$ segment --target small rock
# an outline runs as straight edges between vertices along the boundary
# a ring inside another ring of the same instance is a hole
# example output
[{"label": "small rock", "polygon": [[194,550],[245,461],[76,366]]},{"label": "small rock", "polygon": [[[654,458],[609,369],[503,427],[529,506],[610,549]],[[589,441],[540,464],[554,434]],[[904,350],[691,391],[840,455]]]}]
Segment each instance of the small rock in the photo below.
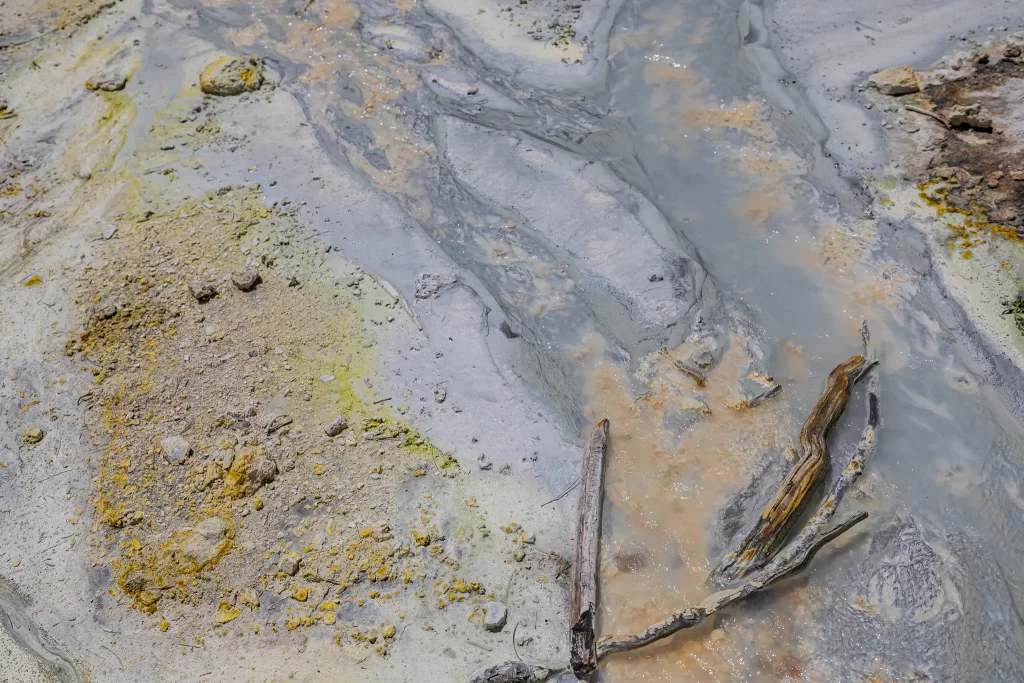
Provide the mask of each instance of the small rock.
[{"label": "small rock", "polygon": [[[232,419],[229,428],[235,430],[242,431],[250,428],[251,424],[249,420],[246,419],[247,416],[241,413],[229,412],[226,416]],[[250,357],[256,357],[259,355],[254,356],[250,351]]]},{"label": "small rock", "polygon": [[276,463],[273,459],[266,457],[256,457],[249,465],[246,472],[246,493],[250,495],[255,493],[264,486],[274,481],[278,472],[278,468]]},{"label": "small rock", "polygon": [[102,91],[112,92],[122,90],[126,85],[127,78],[122,74],[114,72],[104,72],[93,77],[87,80],[85,84],[86,88],[93,91],[101,90]]},{"label": "small rock", "polygon": [[221,517],[213,517],[202,520],[194,528],[194,532],[198,534],[206,540],[219,540],[228,535],[229,531],[233,530],[233,524],[229,519]]},{"label": "small rock", "polygon": [[181,551],[181,557],[194,563],[196,569],[200,570],[216,562],[220,557],[230,546],[230,540],[233,536],[234,525],[229,519],[220,517],[212,517],[201,521],[193,529],[184,529],[182,534],[183,540]]},{"label": "small rock", "polygon": [[172,143],[167,142],[169,143],[164,143],[160,145],[159,149],[162,151],[170,151],[175,149],[175,145],[176,144]]},{"label": "small rock", "polygon": [[453,276],[449,275],[433,273],[422,273],[417,276],[415,283],[415,297],[418,299],[426,299],[435,296],[444,288],[456,283],[457,279]]},{"label": "small rock", "polygon": [[197,281],[188,282],[188,288],[192,296],[200,303],[204,303],[215,297],[218,293],[215,287],[210,284]]},{"label": "small rock", "polygon": [[249,292],[256,288],[256,286],[262,282],[261,276],[257,270],[253,268],[246,268],[231,274],[231,281],[240,291]]},{"label": "small rock", "polygon": [[150,591],[141,591],[137,597],[139,604],[144,608],[149,608],[155,611],[155,604],[161,599],[162,595],[161,593]]},{"label": "small rock", "polygon": [[1009,44],[1004,47],[1003,53],[1006,58],[1010,58],[1012,59],[1021,57],[1022,51],[1021,46],[1014,44]]},{"label": "small rock", "polygon": [[524,545],[520,542],[513,551],[513,559],[517,562],[521,562],[525,559],[526,553]]},{"label": "small rock", "polygon": [[955,105],[950,109],[949,118],[950,125],[954,127],[964,127],[982,130],[991,130],[993,123],[992,117],[988,110],[977,104],[971,104],[969,105]]},{"label": "small rock", "polygon": [[210,461],[206,463],[204,475],[204,480],[202,486],[202,490],[206,490],[215,483],[222,476],[222,472],[215,462]]},{"label": "small rock", "polygon": [[483,607],[485,611],[483,623],[485,630],[492,632],[498,632],[502,630],[506,624],[507,620],[507,610],[505,605],[500,602],[493,601],[485,603]]},{"label": "small rock", "polygon": [[1018,214],[1017,210],[1012,207],[1006,207],[993,212],[992,217],[996,220],[1003,223],[1010,223],[1016,221]]},{"label": "small rock", "polygon": [[22,439],[25,443],[34,444],[41,442],[44,437],[44,432],[41,428],[35,427],[30,427],[32,428],[25,429],[22,434]]},{"label": "small rock", "polygon": [[256,91],[263,83],[263,61],[258,57],[250,55],[233,57],[225,56],[219,58],[205,67],[200,75],[200,85],[202,92],[213,95],[224,96],[237,95],[247,91]]},{"label": "small rock", "polygon": [[[101,234],[103,240],[109,240],[113,237],[116,232],[117,228],[115,225],[109,225],[104,228]],[[87,177],[83,179],[88,179]]]},{"label": "small rock", "polygon": [[915,133],[919,131],[921,127],[920,123],[916,120],[912,118],[901,117],[897,119],[901,129],[902,130],[907,133]]},{"label": "small rock", "polygon": [[144,590],[147,586],[149,581],[146,575],[139,571],[135,571],[128,574],[123,580],[121,584],[126,593],[133,594],[138,593]]},{"label": "small rock", "polygon": [[289,576],[294,576],[298,571],[301,560],[301,554],[297,552],[291,552],[281,555],[278,565],[279,570]]},{"label": "small rock", "polygon": [[348,426],[346,418],[344,416],[340,416],[324,428],[326,434],[330,437],[335,437],[342,433]]},{"label": "small rock", "polygon": [[435,400],[438,404],[444,403],[447,397],[447,390],[443,387],[436,387],[433,392]]},{"label": "small rock", "polygon": [[1024,169],[1012,170],[1009,175],[1012,180],[1017,182],[1024,181]]},{"label": "small rock", "polygon": [[272,434],[287,425],[292,424],[293,420],[289,415],[285,415],[275,415],[270,418],[266,428],[266,432],[268,435]]},{"label": "small rock", "polygon": [[107,320],[116,316],[118,312],[117,308],[114,304],[110,304],[100,309],[96,314],[96,317],[100,320]]},{"label": "small rock", "polygon": [[988,187],[994,189],[999,187],[999,181],[1003,178],[1004,174],[1002,171],[992,171],[987,175],[986,179]]},{"label": "small rock", "polygon": [[191,447],[187,440],[180,436],[174,435],[165,438],[161,440],[161,447],[164,458],[169,463],[179,465],[183,464],[186,459],[191,453]]},{"label": "small rock", "polygon": [[299,280],[295,272],[285,272],[282,276],[286,283],[290,287],[294,287],[299,285]]},{"label": "small rock", "polygon": [[881,94],[894,96],[920,92],[920,79],[911,66],[906,64],[885,69],[869,77],[867,83],[871,87],[876,88]]},{"label": "small rock", "polygon": [[659,282],[664,280],[663,276],[659,274],[651,274],[648,278],[649,282]]}]

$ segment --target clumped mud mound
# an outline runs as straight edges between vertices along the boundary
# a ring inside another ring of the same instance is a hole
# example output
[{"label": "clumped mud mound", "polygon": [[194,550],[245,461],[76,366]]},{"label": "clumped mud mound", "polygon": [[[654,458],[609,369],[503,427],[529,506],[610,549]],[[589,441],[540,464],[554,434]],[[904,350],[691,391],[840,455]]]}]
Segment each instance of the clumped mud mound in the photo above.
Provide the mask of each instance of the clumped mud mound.
[{"label": "clumped mud mound", "polygon": [[[80,272],[77,300],[85,319],[64,348],[92,378],[93,388],[78,399],[90,407],[94,516],[77,510],[90,525],[91,564],[109,578],[109,596],[187,648],[212,635],[305,639],[304,628],[326,628],[339,646],[355,644],[384,656],[409,613],[428,621],[461,602],[459,612],[480,629],[488,613],[506,609],[494,592],[459,562],[467,543],[505,547],[492,558],[516,564],[533,552],[534,537],[515,521],[504,525],[493,539],[473,497],[457,489],[458,464],[398,419],[409,406],[376,399],[372,378],[375,329],[406,315],[399,301],[362,270],[335,257],[302,232],[290,205],[264,206],[258,187],[221,189],[164,215],[122,215],[107,228],[101,262]],[[564,559],[540,556],[524,567],[523,580],[546,582],[566,573]],[[458,497],[463,511],[457,524],[438,510],[439,498]]]},{"label": "clumped mud mound", "polygon": [[[98,473],[94,481],[93,565],[111,568],[114,598],[153,616],[161,629],[192,640],[215,628],[256,633],[330,624],[369,601],[387,601],[400,590],[434,593],[423,581],[427,566],[443,562],[428,495],[416,516],[396,523],[395,490],[420,476],[456,467],[419,435],[374,408],[369,383],[361,381],[374,351],[369,328],[395,316],[398,302],[358,271],[338,271],[333,282],[313,275],[316,264],[305,247],[287,207],[263,207],[256,188],[226,188],[171,213],[136,222],[130,217],[111,227],[104,262],[83,272],[77,297],[88,320],[65,347],[94,377],[95,388],[79,399],[90,404]],[[401,618],[391,613],[378,625],[353,630],[344,637],[373,642],[382,653]],[[481,584],[456,578],[451,598],[461,600],[484,594]],[[373,303],[369,317],[358,312],[353,304],[365,296]]]},{"label": "clumped mud mound", "polygon": [[970,51],[957,52],[941,60],[934,68],[916,72],[906,65],[885,70],[868,78],[866,94],[870,105],[896,115],[895,123],[882,124],[891,130],[895,183],[879,185],[882,207],[900,220],[910,218],[933,242],[947,293],[957,300],[994,347],[1020,360],[1024,328],[1019,301],[1024,282],[1024,205],[1024,84],[1024,38],[1018,35],[1004,42],[993,42]]},{"label": "clumped mud mound", "polygon": [[1024,92],[1024,65],[1020,58],[1020,48],[1012,44],[1003,49],[1001,57],[993,59],[986,51],[976,58],[973,73],[963,78],[927,86],[920,95],[923,105],[929,104],[949,123],[928,165],[930,178],[922,179],[924,197],[947,211],[953,211],[966,217],[964,233],[956,243],[965,252],[992,237],[1020,240],[1024,220],[1024,161],[1021,156],[1024,146],[1024,113],[1020,106],[1020,97]]}]

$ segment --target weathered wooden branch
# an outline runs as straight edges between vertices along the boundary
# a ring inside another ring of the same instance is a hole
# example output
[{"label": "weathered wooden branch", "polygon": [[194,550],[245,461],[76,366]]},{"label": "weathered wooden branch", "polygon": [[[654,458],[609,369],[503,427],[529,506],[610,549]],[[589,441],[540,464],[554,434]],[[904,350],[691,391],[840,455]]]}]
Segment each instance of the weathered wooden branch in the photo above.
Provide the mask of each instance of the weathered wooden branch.
[{"label": "weathered wooden branch", "polygon": [[947,118],[935,112],[931,111],[912,105],[905,105],[906,110],[927,116],[935,120],[944,125],[947,129],[951,128],[951,124]]},{"label": "weathered wooden branch", "polygon": [[[805,568],[821,548],[867,518],[867,512],[856,513],[832,526],[832,520],[844,496],[863,472],[865,462],[874,451],[881,422],[878,392],[878,380],[876,372],[870,377],[867,387],[868,410],[864,432],[847,465],[837,478],[814,514],[800,532],[773,557],[740,585],[717,592],[707,597],[696,607],[677,612],[637,634],[604,638],[596,646],[595,663],[610,654],[638,649],[698,624],[711,615]],[[537,665],[520,662],[508,662],[480,669],[472,674],[467,683],[542,683],[570,669],[571,664],[551,664]],[[876,365],[866,326],[863,330],[866,355],[853,357],[830,374],[830,388],[834,375],[841,370],[846,378],[845,395],[842,399],[843,409],[848,399],[849,385],[861,378]],[[587,463],[593,451],[599,449],[602,461],[607,442],[607,421],[602,421],[595,430],[588,445],[584,463],[584,481],[587,477]],[[584,507],[582,499],[585,491],[581,491],[580,520],[582,525]],[[600,477],[596,498],[600,501]],[[596,570],[596,548],[592,555]],[[576,570],[574,566],[574,596]]]},{"label": "weathered wooden branch", "polygon": [[602,640],[598,645],[599,659],[611,653],[636,649],[698,624],[711,614],[750,595],[805,567],[819,549],[867,517],[867,513],[863,512],[853,515],[833,527],[829,526],[841,501],[851,486],[863,472],[864,462],[873,452],[877,442],[877,433],[881,423],[876,374],[871,377],[867,389],[868,413],[862,438],[854,450],[849,463],[833,484],[829,492],[807,524],[796,537],[764,567],[740,586],[715,593],[707,598],[696,608],[683,610],[652,626],[640,634]]},{"label": "weathered wooden branch", "polygon": [[755,408],[779,394],[782,390],[782,386],[776,383],[771,386],[760,394],[744,401],[743,407],[748,408]]},{"label": "weathered wooden branch", "polygon": [[799,459],[780,486],[752,529],[735,550],[726,555],[712,573],[712,578],[718,580],[738,579],[767,564],[786,540],[793,526],[805,508],[810,496],[822,482],[830,469],[831,461],[827,443],[828,435],[847,406],[852,386],[869,363],[863,355],[855,355],[839,365],[830,373],[823,393],[801,429],[798,445]]},{"label": "weathered wooden branch", "polygon": [[867,517],[867,513],[861,512],[846,519],[818,537],[808,537],[799,546],[794,538],[793,551],[785,562],[773,563],[758,572],[739,586],[714,593],[706,598],[696,608],[688,608],[676,613],[638,634],[603,639],[598,646],[599,659],[613,653],[639,649],[688,628],[698,625],[709,616],[732,604],[740,601],[752,594],[805,567],[821,547],[851,528]]},{"label": "weathered wooden branch", "polygon": [[[670,636],[684,629],[696,626],[709,616],[732,604],[739,602],[752,594],[805,567],[821,547],[848,530],[867,517],[867,512],[861,512],[846,519],[816,538],[808,538],[797,548],[798,541],[805,538],[803,534],[793,541],[794,550],[785,562],[773,563],[761,570],[738,587],[718,592],[706,598],[695,608],[684,609],[653,625],[639,634],[602,639],[597,648],[597,661],[611,654],[638,649]],[[568,670],[570,665],[536,665],[519,662],[507,662],[503,664],[480,669],[472,674],[466,683],[542,683]]]},{"label": "weathered wooden branch", "polygon": [[603,418],[594,429],[586,447],[583,459],[573,559],[569,622],[570,664],[577,677],[585,680],[597,665],[596,634],[597,599],[597,579],[604,462],[608,439],[609,420]]}]

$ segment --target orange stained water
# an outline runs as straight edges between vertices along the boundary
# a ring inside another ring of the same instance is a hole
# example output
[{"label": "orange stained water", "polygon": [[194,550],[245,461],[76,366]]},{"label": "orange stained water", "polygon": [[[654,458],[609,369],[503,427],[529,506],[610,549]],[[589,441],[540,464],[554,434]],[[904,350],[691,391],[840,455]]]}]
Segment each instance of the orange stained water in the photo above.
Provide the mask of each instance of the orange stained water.
[{"label": "orange stained water", "polygon": [[[709,372],[704,387],[674,366],[673,359],[686,359],[691,351],[685,346],[645,358],[634,378],[623,367],[606,359],[600,338],[592,337],[577,357],[589,371],[587,419],[592,424],[605,417],[611,421],[610,442],[605,479],[605,532],[600,563],[601,633],[610,634],[634,633],[686,606],[694,606],[715,590],[704,582],[717,557],[710,556],[709,539],[729,495],[747,483],[759,457],[784,457],[797,428],[785,415],[785,393],[755,409],[743,408],[738,382],[751,371],[742,338],[732,336],[720,362]],[[743,616],[742,605],[729,613],[739,617],[723,624],[719,617],[642,651],[612,656],[601,667],[605,681],[655,680],[659,681],[814,680],[814,676],[792,624],[812,621],[801,616],[813,602],[799,583],[773,596],[774,613],[758,609],[755,616]],[[665,417],[680,413],[692,413],[697,424],[679,433],[665,426]]]},{"label": "orange stained water", "polygon": [[[389,169],[382,170],[369,163],[362,150],[343,140],[337,141],[345,151],[349,162],[372,178],[376,184],[405,198],[407,211],[420,221],[430,216],[430,203],[425,184],[416,177],[425,167],[425,160],[436,153],[432,145],[414,135],[401,115],[397,101],[402,94],[420,87],[419,75],[390,58],[387,52],[364,42],[355,25],[361,14],[353,0],[318,0],[315,11],[286,18],[286,40],[272,40],[274,50],[310,67],[297,80],[308,88],[306,99],[310,106],[310,119],[323,130],[332,131],[330,107],[340,107],[345,116],[363,123],[374,139],[367,152],[381,151],[388,160]],[[342,77],[348,79],[362,96],[362,103],[353,102],[338,91]],[[250,42],[260,35],[260,30],[233,33],[232,39],[239,44]],[[256,5],[272,16],[277,5],[269,0],[257,0]],[[395,7],[405,12],[414,5],[408,0],[400,0]]]}]

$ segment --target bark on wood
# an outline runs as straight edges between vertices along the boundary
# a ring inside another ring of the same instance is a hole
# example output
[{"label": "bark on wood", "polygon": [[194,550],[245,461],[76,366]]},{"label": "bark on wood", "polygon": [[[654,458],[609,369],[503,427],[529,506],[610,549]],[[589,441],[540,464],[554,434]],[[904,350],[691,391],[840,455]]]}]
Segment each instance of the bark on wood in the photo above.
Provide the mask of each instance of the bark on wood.
[{"label": "bark on wood", "polygon": [[851,528],[868,516],[865,512],[858,513],[831,527],[831,522],[839,505],[846,493],[863,472],[864,461],[872,454],[877,443],[877,433],[881,423],[876,374],[869,381],[867,394],[868,413],[863,434],[848,463],[813,516],[797,536],[762,569],[740,586],[715,593],[707,598],[696,608],[683,610],[652,626],[639,634],[602,640],[598,645],[599,659],[611,653],[636,649],[698,624],[711,614],[750,595],[805,567],[821,547]]},{"label": "bark on wood", "polygon": [[792,527],[806,506],[809,496],[821,483],[830,469],[831,461],[827,443],[829,433],[846,408],[853,383],[861,374],[868,362],[862,355],[855,355],[839,365],[830,373],[824,392],[801,429],[798,446],[799,459],[764,510],[753,528],[734,551],[725,556],[711,576],[715,580],[740,578],[763,566],[771,559],[786,540]]},{"label": "bark on wood", "polygon": [[505,663],[479,669],[473,673],[466,683],[536,683],[546,681],[554,675],[565,670],[565,666],[553,670],[541,665],[533,665],[520,662],[505,662]]},{"label": "bark on wood", "polygon": [[604,458],[607,446],[609,422],[604,418],[595,428],[588,442],[583,460],[577,518],[571,587],[569,625],[570,664],[577,677],[585,680],[597,665],[596,634],[598,558]]},{"label": "bark on wood", "polygon": [[[674,634],[681,630],[695,626],[714,613],[745,598],[807,565],[819,549],[867,517],[867,512],[861,512],[846,519],[811,542],[796,549],[789,562],[769,565],[739,587],[718,592],[708,597],[697,608],[688,608],[676,613],[638,634],[604,639],[598,644],[597,653],[598,661],[613,653],[638,649]],[[467,683],[542,683],[566,671],[568,666],[545,666],[526,664],[519,662],[507,662],[501,665],[478,670],[468,679]]]},{"label": "bark on wood", "polygon": [[867,517],[867,513],[862,512],[852,516],[820,536],[798,546],[794,540],[793,550],[788,561],[770,565],[761,570],[738,587],[717,592],[704,599],[697,607],[684,609],[653,625],[639,634],[603,639],[598,646],[599,659],[613,653],[639,649],[676,633],[681,630],[695,626],[711,615],[730,605],[735,603],[806,566],[820,548]]},{"label": "bark on wood", "polygon": [[744,408],[755,408],[779,394],[782,390],[782,386],[778,384],[775,384],[760,394],[750,399],[744,400]]},{"label": "bark on wood", "polygon": [[[867,389],[868,412],[864,431],[847,464],[812,517],[797,535],[749,578],[739,585],[710,595],[696,607],[684,609],[653,625],[641,633],[602,639],[596,646],[595,663],[610,654],[638,649],[698,624],[709,616],[806,567],[821,548],[868,517],[866,511],[855,514],[834,525],[830,525],[844,496],[863,472],[864,462],[874,451],[881,422],[878,393],[878,374],[871,376]],[[519,662],[508,662],[500,665],[479,669],[466,683],[542,683],[568,670],[572,664],[536,665]],[[846,382],[835,382],[845,395],[834,396],[831,402],[841,400],[842,406],[830,421],[835,422],[848,400],[850,386],[876,366],[866,325],[863,329],[865,356],[855,356],[836,368],[830,376],[829,386],[816,409],[820,409],[830,391],[834,393],[833,378],[841,371]],[[599,450],[601,463],[607,443],[607,421],[602,421],[592,436],[585,457],[584,481],[587,473],[586,464]],[[577,597],[575,575],[579,569],[574,565],[573,598]],[[582,521],[584,491],[581,492],[580,525]],[[596,548],[592,555],[596,572]],[[822,418],[827,420],[830,411],[825,410]],[[600,498],[598,494],[598,530]]]}]

